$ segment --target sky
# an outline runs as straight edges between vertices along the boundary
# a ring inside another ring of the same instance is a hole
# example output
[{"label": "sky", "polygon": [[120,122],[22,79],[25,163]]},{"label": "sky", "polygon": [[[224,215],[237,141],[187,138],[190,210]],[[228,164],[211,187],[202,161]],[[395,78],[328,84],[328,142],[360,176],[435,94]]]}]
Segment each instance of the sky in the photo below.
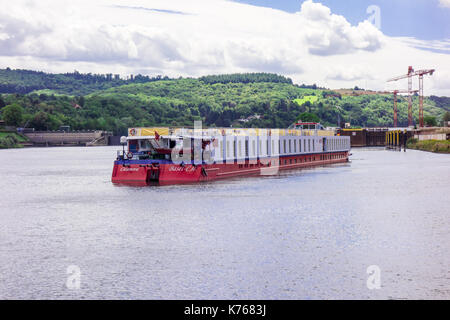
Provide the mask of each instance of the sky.
[{"label": "sky", "polygon": [[[450,0],[297,0],[189,0],[81,0],[77,1],[51,0],[0,0],[1,7],[9,9],[0,11],[0,68],[27,69],[54,72],[112,73],[124,76],[131,74],[188,76],[241,72],[272,72],[291,77],[295,83],[315,84],[332,89],[359,87],[376,90],[407,89],[407,80],[387,84],[388,78],[406,73],[410,64],[416,69],[436,69],[435,75],[425,78],[425,95],[450,95]],[[419,85],[416,78],[414,88]]]},{"label": "sky", "polygon": [[[331,9],[333,13],[345,16],[350,23],[355,24],[366,19],[369,15],[367,13],[367,8],[372,5],[377,5],[380,9],[382,23],[381,25],[383,33],[389,36],[411,36],[425,40],[438,40],[450,37],[450,11],[441,5],[446,5],[450,6],[450,0],[445,1],[433,0],[325,0],[320,2]],[[293,13],[299,11],[299,0],[236,0],[237,2],[250,4],[258,6],[270,7]]]}]

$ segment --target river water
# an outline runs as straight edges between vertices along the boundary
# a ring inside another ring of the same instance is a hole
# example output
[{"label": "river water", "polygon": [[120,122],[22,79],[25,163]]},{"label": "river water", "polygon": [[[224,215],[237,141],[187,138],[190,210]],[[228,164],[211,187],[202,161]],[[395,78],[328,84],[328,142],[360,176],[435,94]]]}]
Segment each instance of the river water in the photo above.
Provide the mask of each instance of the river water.
[{"label": "river water", "polygon": [[[450,156],[417,151],[395,152],[382,149],[352,149],[351,163],[285,172],[275,176],[243,178],[193,185],[134,187],[111,185],[110,178],[117,147],[97,147],[93,148],[64,147],[60,148],[36,148],[0,151],[0,178],[2,187],[0,209],[0,299],[345,299],[450,299]],[[381,287],[369,290],[367,283],[368,276]],[[376,266],[377,272],[371,275],[367,273],[368,266]]]}]

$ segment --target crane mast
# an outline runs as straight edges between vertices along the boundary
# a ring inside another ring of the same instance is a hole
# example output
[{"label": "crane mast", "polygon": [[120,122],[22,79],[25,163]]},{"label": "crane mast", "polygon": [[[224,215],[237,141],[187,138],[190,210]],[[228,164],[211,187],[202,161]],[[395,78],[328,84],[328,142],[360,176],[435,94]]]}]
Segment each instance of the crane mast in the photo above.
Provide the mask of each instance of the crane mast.
[{"label": "crane mast", "polygon": [[[412,97],[411,93],[415,91],[412,90],[412,78],[417,75],[419,78],[419,126],[422,127],[424,126],[423,113],[423,103],[424,99],[423,82],[423,76],[427,74],[432,75],[435,71],[435,69],[427,69],[419,70],[415,71],[412,66],[408,66],[408,74],[400,76],[389,79],[387,82],[391,82],[396,81],[407,78],[408,80],[408,126],[412,126]],[[395,98],[395,93],[394,96]]]},{"label": "crane mast", "polygon": [[[400,93],[408,93],[409,95],[408,97],[409,99],[411,93],[416,93],[419,91],[417,90],[393,90],[391,91],[382,92],[382,93],[393,94],[394,98],[394,118],[393,125],[394,127],[398,127],[398,116],[397,99],[397,95]],[[409,117],[409,109],[408,111],[408,119]],[[408,99],[408,103],[411,101]]]}]

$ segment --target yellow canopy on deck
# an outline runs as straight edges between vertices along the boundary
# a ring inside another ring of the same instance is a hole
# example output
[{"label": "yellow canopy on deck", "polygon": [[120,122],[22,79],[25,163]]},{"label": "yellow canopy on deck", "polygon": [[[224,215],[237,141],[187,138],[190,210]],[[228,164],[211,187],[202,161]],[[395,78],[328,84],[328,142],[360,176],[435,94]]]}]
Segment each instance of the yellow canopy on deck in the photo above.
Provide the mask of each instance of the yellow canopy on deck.
[{"label": "yellow canopy on deck", "polygon": [[[246,135],[257,136],[275,135],[280,136],[313,136],[317,133],[318,136],[334,136],[334,132],[326,130],[309,130],[287,129],[271,129],[249,128],[204,128],[203,131],[211,135],[220,135],[222,134],[229,135],[248,136]],[[149,127],[147,128],[131,128],[128,130],[129,136],[156,136],[156,134],[163,136],[167,136],[172,134],[181,135],[195,134],[195,130],[191,128],[180,128],[158,127]]]}]

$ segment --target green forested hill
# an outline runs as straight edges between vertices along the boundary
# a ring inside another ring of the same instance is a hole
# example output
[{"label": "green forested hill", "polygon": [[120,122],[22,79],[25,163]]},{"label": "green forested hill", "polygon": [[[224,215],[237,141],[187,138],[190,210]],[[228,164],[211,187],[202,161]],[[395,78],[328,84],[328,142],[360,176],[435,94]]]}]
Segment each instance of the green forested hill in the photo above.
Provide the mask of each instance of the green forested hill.
[{"label": "green forested hill", "polygon": [[[113,131],[117,134],[124,134],[127,127],[138,126],[169,125],[176,126],[192,126],[194,120],[203,120],[206,126],[278,127],[283,128],[288,126],[297,119],[302,112],[309,112],[318,115],[324,125],[337,126],[338,113],[342,123],[349,122],[355,126],[392,126],[393,110],[393,98],[389,95],[342,96],[332,91],[303,86],[293,85],[289,79],[275,75],[261,74],[241,74],[237,75],[213,76],[196,79],[185,79],[163,80],[117,86],[83,95],[70,95],[46,93],[42,91],[25,94],[3,94],[0,98],[0,104],[3,120],[10,112],[11,106],[21,110],[21,117],[16,125],[31,127],[38,129],[58,129],[60,125],[69,125],[74,129],[101,129]],[[440,120],[449,106],[450,99],[445,97],[433,97],[425,99],[425,115],[433,116]],[[399,97],[399,124],[407,125],[407,98]],[[418,97],[414,97],[415,118],[417,118]]]},{"label": "green forested hill", "polygon": [[133,83],[140,83],[170,79],[168,77],[164,77],[159,76],[151,78],[147,76],[137,75],[132,78],[126,80],[122,79],[115,75],[109,74],[82,74],[76,71],[72,73],[58,74],[53,74],[27,70],[13,70],[9,68],[5,69],[0,69],[0,94],[5,93],[16,93],[25,94],[39,90],[46,90],[57,94],[78,95],[85,95],[95,91],[102,90],[117,86]]}]

